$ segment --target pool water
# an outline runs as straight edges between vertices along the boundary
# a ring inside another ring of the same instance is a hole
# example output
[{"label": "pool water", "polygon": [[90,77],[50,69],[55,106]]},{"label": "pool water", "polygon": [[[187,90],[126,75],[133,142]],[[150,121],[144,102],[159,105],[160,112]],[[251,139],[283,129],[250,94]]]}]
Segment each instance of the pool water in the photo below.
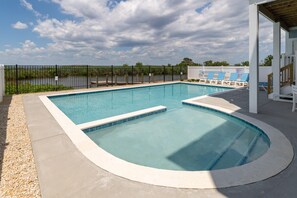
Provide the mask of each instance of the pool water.
[{"label": "pool water", "polygon": [[182,100],[194,97],[227,90],[228,89],[222,88],[177,83],[168,85],[156,86],[114,91],[98,92],[86,94],[72,95],[53,97],[50,98],[65,114],[77,124],[87,122],[134,111],[159,105],[163,105],[167,107],[167,111],[98,130],[94,129],[88,129],[84,131],[96,144],[108,152],[117,157],[132,163],[161,169],[194,171],[201,170],[212,170],[228,168],[245,164],[250,162],[260,157],[268,150],[270,143],[268,138],[262,131],[251,125],[237,118],[218,112],[198,107],[182,104]]},{"label": "pool water", "polygon": [[208,86],[202,86],[179,83],[172,84],[157,86],[151,86],[147,87],[126,89],[100,92],[95,92],[84,94],[75,94],[60,96],[49,97],[52,102],[76,124],[80,124],[109,117],[157,106],[161,105],[166,106],[168,110],[182,108],[183,106],[181,101],[187,99],[195,97],[228,90],[228,88],[224,88]]}]

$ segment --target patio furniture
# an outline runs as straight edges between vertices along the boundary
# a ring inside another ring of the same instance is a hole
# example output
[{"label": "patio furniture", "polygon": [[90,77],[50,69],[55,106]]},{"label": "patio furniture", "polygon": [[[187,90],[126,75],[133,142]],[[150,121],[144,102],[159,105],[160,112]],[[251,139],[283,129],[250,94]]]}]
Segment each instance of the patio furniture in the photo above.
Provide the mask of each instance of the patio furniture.
[{"label": "patio furniture", "polygon": [[236,82],[236,85],[241,86],[247,86],[248,85],[249,77],[249,73],[243,73],[240,77],[239,81]]},{"label": "patio furniture", "polygon": [[234,72],[236,73],[231,73],[228,80],[222,82],[223,84],[232,85],[234,82],[234,85],[238,78],[238,73]]},{"label": "patio furniture", "polygon": [[212,80],[211,79],[211,83],[220,84],[222,84],[223,80],[224,82],[226,72],[219,72],[217,78],[218,79]]},{"label": "patio furniture", "polygon": [[268,87],[268,83],[266,82],[259,82],[259,90],[262,91],[266,91],[264,92],[268,93],[268,89],[267,91]]},{"label": "patio furniture", "polygon": [[293,99],[293,103],[292,112],[295,112],[296,108],[297,96],[297,86],[296,85],[292,85],[292,89]]},{"label": "patio furniture", "polygon": [[212,80],[213,80],[215,72],[208,72],[207,78],[202,79],[201,78],[199,82],[203,82],[206,83],[211,81]]}]

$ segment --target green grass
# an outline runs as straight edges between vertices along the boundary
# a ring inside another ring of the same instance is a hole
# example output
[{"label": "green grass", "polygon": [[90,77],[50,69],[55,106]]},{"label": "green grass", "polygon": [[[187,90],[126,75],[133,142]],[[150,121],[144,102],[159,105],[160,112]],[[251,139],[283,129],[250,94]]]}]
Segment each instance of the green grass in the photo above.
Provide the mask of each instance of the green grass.
[{"label": "green grass", "polygon": [[[20,94],[25,93],[29,93],[44,92],[53,91],[68,90],[73,89],[72,87],[68,87],[61,85],[40,85],[33,85],[29,83],[22,83],[24,84],[19,84],[18,88],[18,92]],[[5,91],[6,95],[10,95],[15,94],[17,93],[17,88],[15,84],[9,84],[9,87],[7,84]]]}]

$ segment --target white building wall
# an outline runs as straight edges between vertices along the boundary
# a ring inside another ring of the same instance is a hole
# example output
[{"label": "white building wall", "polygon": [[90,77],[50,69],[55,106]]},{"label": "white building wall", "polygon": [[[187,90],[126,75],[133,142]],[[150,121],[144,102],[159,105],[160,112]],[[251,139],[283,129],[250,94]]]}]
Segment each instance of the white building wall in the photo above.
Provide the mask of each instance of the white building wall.
[{"label": "white building wall", "polygon": [[4,73],[4,65],[0,65],[0,102],[4,101],[3,100],[3,97],[5,92],[5,88]]},{"label": "white building wall", "polygon": [[[188,79],[198,79],[203,77],[204,74],[206,76],[208,71],[213,71],[217,72],[222,71],[227,73],[225,77],[229,77],[229,74],[235,72],[239,73],[240,74],[245,73],[249,73],[249,67],[228,66],[222,66],[218,67],[212,66],[189,66],[188,69]],[[259,82],[267,82],[268,77],[268,74],[272,73],[272,67],[270,66],[265,66],[261,67],[260,65],[259,70]]]}]

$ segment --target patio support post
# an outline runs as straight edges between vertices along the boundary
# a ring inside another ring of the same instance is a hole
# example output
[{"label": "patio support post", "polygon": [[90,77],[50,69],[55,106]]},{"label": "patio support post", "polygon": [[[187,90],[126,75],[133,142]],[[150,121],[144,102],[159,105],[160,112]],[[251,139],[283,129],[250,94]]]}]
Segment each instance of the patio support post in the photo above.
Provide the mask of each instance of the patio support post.
[{"label": "patio support post", "polygon": [[249,7],[249,53],[250,71],[249,92],[249,109],[250,113],[258,113],[258,95],[259,89],[258,91],[259,73],[259,8],[257,4],[250,4]]},{"label": "patio support post", "polygon": [[297,49],[295,52],[294,60],[293,65],[294,63],[295,74],[294,81],[296,86],[297,84]]},{"label": "patio support post", "polygon": [[278,23],[273,23],[273,59],[272,63],[273,79],[273,99],[276,100],[279,98],[280,92],[280,67],[281,43],[281,29],[280,22],[276,22]]}]

